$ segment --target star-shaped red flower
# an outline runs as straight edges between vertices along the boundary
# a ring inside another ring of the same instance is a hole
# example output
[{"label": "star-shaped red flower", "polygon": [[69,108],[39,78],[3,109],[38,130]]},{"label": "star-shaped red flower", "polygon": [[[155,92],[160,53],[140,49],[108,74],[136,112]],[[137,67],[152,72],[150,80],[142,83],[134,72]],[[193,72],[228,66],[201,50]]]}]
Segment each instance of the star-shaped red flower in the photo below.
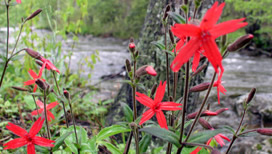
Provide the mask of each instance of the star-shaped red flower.
[{"label": "star-shaped red flower", "polygon": [[218,104],[220,104],[220,92],[224,94],[226,93],[224,92],[228,92],[227,91],[222,84],[221,80],[222,76],[220,78],[220,75],[218,79],[213,85],[213,87],[217,87],[217,94],[218,100]]},{"label": "star-shaped red flower", "polygon": [[[37,86],[38,85],[34,82],[38,79],[41,79],[43,69],[42,67],[39,71],[39,74],[38,75],[32,70],[30,68],[28,72],[33,79],[31,80],[29,80],[25,82],[24,83],[25,87],[27,85],[31,85],[34,84],[34,87],[33,92],[36,92]],[[41,80],[45,81],[45,79],[43,79]]]},{"label": "star-shaped red flower", "polygon": [[181,110],[181,108],[177,106],[179,106],[183,105],[178,103],[172,102],[162,102],[162,100],[164,96],[166,84],[166,82],[163,83],[163,85],[161,80],[160,83],[157,89],[157,91],[154,100],[150,98],[144,94],[137,92],[136,93],[136,100],[140,102],[142,104],[148,107],[149,109],[145,112],[143,114],[139,124],[142,125],[143,123],[151,118],[156,114],[156,117],[160,126],[161,127],[167,129],[168,129],[166,119],[162,111],[163,110],[168,110],[172,111]]},{"label": "star-shaped red flower", "polygon": [[7,123],[9,124],[5,127],[16,135],[20,136],[22,138],[17,138],[10,141],[4,144],[4,149],[13,149],[21,147],[27,145],[27,153],[30,154],[35,154],[35,145],[43,146],[48,147],[54,147],[54,144],[51,144],[55,142],[55,141],[47,139],[42,137],[36,136],[38,132],[39,132],[43,125],[44,119],[43,121],[40,117],[33,125],[30,130],[29,133],[24,129],[12,123]]},{"label": "star-shaped red flower", "polygon": [[[50,121],[55,119],[54,115],[49,110],[53,108],[57,105],[58,105],[58,102],[53,102],[51,103],[46,105],[47,120]],[[34,116],[35,115],[41,114],[43,118],[44,116],[44,103],[43,103],[39,100],[37,100],[36,103],[39,107],[41,109],[37,110],[39,111],[35,110],[32,112],[30,113]]]},{"label": "star-shaped red flower", "polygon": [[21,0],[16,0],[16,2],[20,4],[21,2]]},{"label": "star-shaped red flower", "polygon": [[207,11],[199,26],[197,26],[190,24],[175,24],[171,29],[174,35],[179,36],[177,37],[184,36],[190,36],[190,40],[184,47],[181,40],[181,44],[177,44],[176,50],[179,51],[178,54],[171,64],[171,67],[174,72],[177,72],[183,64],[189,60],[193,55],[197,56],[197,51],[201,48],[205,49],[203,53],[205,55],[213,66],[216,72],[218,72],[218,66],[221,70],[222,74],[224,70],[222,64],[222,58],[215,41],[216,38],[222,35],[233,32],[242,27],[246,26],[247,24],[246,22],[242,22],[246,18],[231,20],[218,24],[216,24],[221,15],[225,3],[223,3],[218,6],[218,2],[215,2],[213,6]]}]

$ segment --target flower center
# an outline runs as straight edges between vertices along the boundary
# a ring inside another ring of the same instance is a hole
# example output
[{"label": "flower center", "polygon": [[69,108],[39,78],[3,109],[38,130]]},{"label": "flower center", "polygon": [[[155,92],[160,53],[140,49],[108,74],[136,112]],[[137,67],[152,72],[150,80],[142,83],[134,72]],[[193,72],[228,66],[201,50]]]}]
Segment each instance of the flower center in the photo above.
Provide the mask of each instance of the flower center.
[{"label": "flower center", "polygon": [[203,41],[207,41],[207,39],[212,35],[208,32],[210,31],[203,30],[201,34],[201,37]]},{"label": "flower center", "polygon": [[28,142],[32,142],[32,138],[27,134],[26,133],[25,138],[27,141]]}]

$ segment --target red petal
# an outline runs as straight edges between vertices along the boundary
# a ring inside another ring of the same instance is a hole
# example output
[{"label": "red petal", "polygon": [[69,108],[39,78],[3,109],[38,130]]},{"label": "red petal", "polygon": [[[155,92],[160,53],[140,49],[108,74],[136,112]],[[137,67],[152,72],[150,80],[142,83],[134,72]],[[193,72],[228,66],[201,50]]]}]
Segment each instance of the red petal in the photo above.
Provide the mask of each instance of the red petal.
[{"label": "red petal", "polygon": [[[53,114],[49,111],[47,111],[47,118],[50,122],[52,120],[50,119],[54,120],[55,118]],[[50,118],[51,116],[51,119]]]},{"label": "red petal", "polygon": [[38,78],[37,74],[32,70],[31,69],[28,71],[32,78],[34,79]]},{"label": "red petal", "polygon": [[42,102],[38,99],[36,102],[36,103],[42,110],[44,107],[44,103]]},{"label": "red petal", "polygon": [[192,69],[193,72],[195,72],[199,64],[200,58],[200,54],[197,50],[197,52],[195,52],[193,60]]},{"label": "red petal", "polygon": [[21,0],[16,0],[17,3],[21,4]]},{"label": "red petal", "polygon": [[38,78],[41,78],[43,71],[45,67],[45,65],[43,64],[39,71]]},{"label": "red petal", "polygon": [[35,121],[31,128],[29,132],[29,136],[32,137],[33,137],[39,132],[43,125],[44,119],[42,121],[40,116],[37,121]]},{"label": "red petal", "polygon": [[136,95],[136,100],[140,102],[142,104],[150,108],[151,108],[155,105],[153,100],[147,96],[141,93],[137,92],[136,93],[137,97]]},{"label": "red petal", "polygon": [[61,72],[51,63],[52,62],[48,60],[47,62],[47,66],[51,69],[59,73]]},{"label": "red petal", "polygon": [[7,126],[6,124],[6,128],[15,134],[21,137],[23,137],[27,134],[29,133],[24,129],[22,128],[21,127],[9,122]]},{"label": "red petal", "polygon": [[176,25],[172,26],[171,31],[172,31],[174,35],[179,36],[189,36],[196,37],[200,36],[201,32],[201,29],[197,26],[189,24],[174,24]]},{"label": "red petal", "polygon": [[25,82],[24,83],[25,87],[26,85],[30,85],[35,84],[35,80],[29,80]]},{"label": "red petal", "polygon": [[141,125],[146,121],[153,117],[154,113],[155,114],[154,110],[150,109],[148,110],[145,112],[144,112],[140,121],[139,125]]},{"label": "red petal", "polygon": [[163,110],[171,110],[172,111],[181,110],[182,108],[176,106],[181,106],[183,105],[178,103],[172,102],[162,102],[160,105],[160,109]]},{"label": "red petal", "polygon": [[55,102],[53,102],[49,104],[46,106],[47,110],[54,108],[55,106],[59,104],[57,101]]},{"label": "red petal", "polygon": [[160,81],[160,83],[157,89],[156,94],[154,99],[155,105],[161,102],[163,98],[165,93],[166,81],[162,84],[162,81]]},{"label": "red petal", "polygon": [[161,128],[163,128],[168,129],[167,124],[166,118],[165,117],[162,111],[158,111],[157,113],[156,111],[156,117]]},{"label": "red petal", "polygon": [[[180,50],[184,45],[185,41],[182,39],[181,39],[177,42],[176,49],[176,54],[178,54]],[[173,49],[172,52],[175,52],[175,49]]]},{"label": "red petal", "polygon": [[34,144],[41,146],[50,147],[54,147],[54,144],[51,144],[55,142],[55,141],[44,138],[42,137],[36,136],[32,139],[34,140]]},{"label": "red petal", "polygon": [[36,109],[35,109],[32,113],[31,111],[31,115],[34,115],[32,116],[40,114],[43,112],[43,109],[38,109],[38,113]]},{"label": "red petal", "polygon": [[178,72],[182,65],[190,59],[199,48],[200,47],[200,43],[202,43],[198,40],[200,39],[194,38],[193,38],[182,48],[181,49],[178,54],[173,61],[170,67],[171,67],[171,68],[174,72]]},{"label": "red petal", "polygon": [[224,7],[225,3],[221,3],[217,8],[218,2],[216,1],[213,5],[206,13],[204,17],[201,22],[200,27],[204,29],[205,30],[207,30],[213,27],[217,22],[220,17]]},{"label": "red petal", "polygon": [[242,19],[236,19],[227,21],[216,25],[209,31],[214,38],[216,38],[222,35],[224,35],[235,31],[247,25],[249,23],[245,22],[241,22],[243,23],[240,22],[245,20],[245,18],[240,18]]},{"label": "red petal", "polygon": [[230,139],[222,134],[218,134],[220,137],[228,141],[228,142],[232,141]]},{"label": "red petal", "polygon": [[33,90],[33,92],[36,92],[37,88],[37,85],[35,83]]},{"label": "red petal", "polygon": [[201,147],[197,147],[195,150],[190,153],[191,154],[197,154],[202,148]]},{"label": "red petal", "polygon": [[34,144],[31,144],[27,145],[27,154],[35,154],[35,145]]},{"label": "red petal", "polygon": [[223,67],[222,64],[222,58],[217,46],[213,38],[210,37],[205,40],[202,40],[203,47],[205,51],[205,54],[209,61],[213,66],[216,72],[218,72],[218,67],[222,68]]},{"label": "red petal", "polygon": [[213,138],[213,137],[209,139],[206,144],[209,145]]},{"label": "red petal", "polygon": [[14,139],[8,142],[3,145],[4,147],[4,149],[13,149],[21,147],[27,144],[28,143],[27,140],[26,140],[23,138],[16,138],[18,139]]},{"label": "red petal", "polygon": [[222,138],[218,135],[217,135],[213,137],[215,138],[215,139],[218,144],[220,144],[221,148],[224,144],[225,146],[225,144]]}]

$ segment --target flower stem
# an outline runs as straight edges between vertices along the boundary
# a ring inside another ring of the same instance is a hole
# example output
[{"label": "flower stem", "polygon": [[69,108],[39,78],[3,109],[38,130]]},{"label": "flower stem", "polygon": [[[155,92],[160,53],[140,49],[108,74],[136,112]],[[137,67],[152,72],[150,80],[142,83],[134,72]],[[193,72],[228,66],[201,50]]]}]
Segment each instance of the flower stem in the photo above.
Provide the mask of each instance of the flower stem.
[{"label": "flower stem", "polygon": [[72,110],[71,100],[69,97],[68,100],[69,104],[72,117],[72,120],[73,122],[75,135],[77,144],[79,144],[78,138],[76,130],[75,118],[73,113]]},{"label": "flower stem", "polygon": [[[169,71],[169,61],[168,54],[169,53],[165,52],[166,58],[166,73],[167,87],[167,94],[169,100],[170,92],[170,86]],[[165,49],[167,52],[167,23],[164,23],[165,32],[164,33],[164,37]]]},{"label": "flower stem", "polygon": [[[63,106],[64,113],[65,117],[66,125],[67,129],[69,127],[68,118],[65,106],[64,102],[61,100],[60,100]],[[54,78],[57,88],[59,94],[61,97],[60,89],[59,91],[59,86],[56,78],[55,71],[52,71]]]},{"label": "flower stem", "polygon": [[[205,97],[203,101],[196,117],[186,137],[184,141],[184,142],[188,142],[187,141],[189,138],[193,130],[193,129],[195,126],[199,118],[206,103],[211,90],[216,76],[216,72],[214,72],[211,82],[210,86],[209,87]],[[183,144],[178,150],[177,153],[180,154],[182,149],[184,146]]]},{"label": "flower stem", "polygon": [[234,135],[233,136],[232,140],[226,152],[226,154],[228,154],[229,153],[232,146],[234,142],[238,137],[237,135],[242,125],[246,111],[247,111],[247,106],[244,110],[242,117],[240,121],[240,123]]},{"label": "flower stem", "polygon": [[49,140],[51,136],[50,133],[49,125],[47,117],[46,101],[46,90],[44,90],[44,117],[46,121],[46,122],[47,136]]},{"label": "flower stem", "polygon": [[128,150],[129,151],[132,138],[133,132],[131,131],[129,135],[128,141],[127,141],[124,152],[122,153],[124,154],[128,154]]}]

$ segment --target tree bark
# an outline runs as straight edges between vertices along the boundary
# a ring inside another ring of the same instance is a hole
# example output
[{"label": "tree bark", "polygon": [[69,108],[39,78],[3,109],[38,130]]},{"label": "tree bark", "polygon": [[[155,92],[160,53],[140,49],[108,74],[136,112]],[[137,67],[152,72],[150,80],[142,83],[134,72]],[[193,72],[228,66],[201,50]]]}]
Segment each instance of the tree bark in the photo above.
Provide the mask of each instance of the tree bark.
[{"label": "tree bark", "polygon": [[[156,77],[145,76],[141,78],[140,82],[144,84],[145,89],[139,88],[136,90],[147,94],[147,90],[152,88],[152,87],[156,82],[157,84],[161,81],[166,81],[166,72],[165,74],[166,66],[165,53],[157,49],[151,42],[161,40],[163,43],[163,31],[162,18],[166,5],[171,4],[171,11],[179,10],[178,9],[182,3],[181,1],[169,0],[150,0],[147,10],[147,13],[143,27],[137,46],[137,49],[139,52],[140,57],[138,58],[137,65],[138,68],[143,65],[150,64],[155,64],[155,69],[158,73]],[[122,102],[132,106],[132,92],[131,88],[129,84],[123,84],[107,117],[107,123],[111,124],[122,119],[123,115],[120,103]],[[190,93],[187,108],[187,113],[193,112],[196,108],[199,93]],[[200,8],[199,8],[197,17],[202,16],[206,11],[216,0],[205,0]],[[177,97],[176,102],[183,94],[183,76],[182,72],[179,72],[178,82],[177,87]],[[203,73],[201,73],[193,78],[190,83],[190,86],[192,86],[203,82],[206,73],[206,69]],[[173,73],[170,69],[170,91],[172,95]],[[143,106],[139,103],[137,103],[138,116],[142,114]],[[193,1],[190,6],[190,11],[189,16],[192,16],[193,8]],[[170,63],[174,58],[169,59]],[[167,97],[167,89],[165,95]],[[172,22],[171,19],[167,21]],[[200,64],[204,63],[204,60]],[[219,0],[221,2],[224,0]],[[167,98],[163,98],[166,100]]]}]

